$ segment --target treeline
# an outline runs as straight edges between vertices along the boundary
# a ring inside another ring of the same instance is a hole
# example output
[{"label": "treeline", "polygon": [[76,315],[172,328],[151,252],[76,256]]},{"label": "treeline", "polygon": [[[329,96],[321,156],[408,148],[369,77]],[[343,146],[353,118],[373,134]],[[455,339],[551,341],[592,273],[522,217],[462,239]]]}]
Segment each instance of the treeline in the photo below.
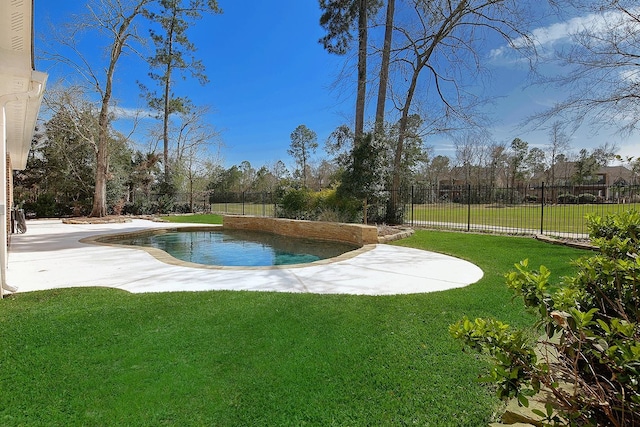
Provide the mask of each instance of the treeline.
[{"label": "treeline", "polygon": [[[302,124],[293,130],[287,159],[293,166],[290,170],[284,161],[256,166],[247,161],[224,168],[220,157],[211,156],[211,144],[216,134],[193,116],[181,116],[181,133],[175,134],[176,148],[169,151],[170,175],[166,174],[162,155],[153,151],[140,151],[123,135],[109,127],[109,178],[107,182],[107,214],[152,214],[176,212],[186,213],[204,209],[202,194],[207,194],[206,201],[211,204],[229,198],[229,194],[272,193],[280,202],[278,215],[297,218],[347,221],[402,222],[402,206],[392,198],[404,188],[424,184],[440,186],[468,184],[499,188],[531,185],[535,178],[549,186],[594,183],[599,169],[617,158],[615,146],[607,145],[591,150],[573,151],[563,133],[550,132],[548,146],[531,148],[526,141],[516,138],[508,145],[492,143],[471,134],[454,141],[455,156],[433,155],[433,149],[426,146],[419,132],[422,122],[419,116],[412,116],[405,141],[400,172],[401,190],[393,189],[394,172],[392,168],[398,124],[386,127],[376,140],[369,133],[357,144],[354,134],[348,125],[339,126],[323,144],[320,151],[316,133]],[[61,98],[51,119],[40,126],[34,138],[26,170],[15,174],[15,199],[26,211],[39,217],[78,216],[91,214],[95,172],[95,147],[90,141],[98,131],[97,114],[90,103],[84,103],[67,90],[59,93]],[[640,166],[638,159],[627,159],[629,185],[637,182]]]}]

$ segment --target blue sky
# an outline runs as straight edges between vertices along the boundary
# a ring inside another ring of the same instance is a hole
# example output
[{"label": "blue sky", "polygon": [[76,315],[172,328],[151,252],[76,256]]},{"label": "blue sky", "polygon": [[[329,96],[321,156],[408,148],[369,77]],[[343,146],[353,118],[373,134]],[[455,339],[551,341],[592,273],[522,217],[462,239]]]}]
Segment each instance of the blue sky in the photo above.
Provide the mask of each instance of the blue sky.
[{"label": "blue sky", "polygon": [[[175,93],[188,95],[196,105],[210,105],[213,112],[206,119],[220,132],[223,143],[222,156],[226,167],[248,160],[254,167],[270,165],[281,159],[290,166],[293,162],[286,153],[290,143],[290,133],[302,123],[316,132],[321,146],[332,131],[342,123],[352,124],[355,91],[354,76],[342,83],[339,89],[332,89],[346,58],[328,54],[317,41],[324,34],[319,24],[320,11],[316,0],[281,0],[277,2],[218,0],[224,14],[205,17],[189,30],[189,36],[198,48],[196,55],[204,63],[210,83],[203,87],[192,81],[181,83]],[[555,98],[556,90],[526,87],[526,69],[486,60],[492,80],[485,82],[485,89],[495,97],[494,105],[487,107],[487,114],[496,120],[491,130],[495,141],[508,142],[517,137],[529,142],[530,146],[542,147],[548,142],[547,131],[522,131],[517,125],[526,115],[551,104]],[[49,23],[58,24],[74,19],[72,15],[85,11],[85,1],[54,2],[47,0],[35,0],[36,49],[40,41],[39,37],[47,38]],[[120,106],[130,109],[144,107],[135,81],[144,79],[148,71],[141,62],[125,57],[118,70],[116,97]],[[572,145],[574,149],[593,148],[606,142],[615,142],[621,149],[620,154],[640,156],[640,145],[636,134],[625,141],[604,131],[594,137],[585,129],[573,136]],[[454,156],[452,141],[445,137],[431,137],[424,142],[438,154]],[[36,61],[36,68],[50,73],[50,85],[70,73],[60,65]],[[146,145],[144,132],[138,132],[135,137],[142,147]],[[492,49],[499,49],[501,45],[487,46],[487,59]],[[319,148],[317,158],[324,154]]]}]

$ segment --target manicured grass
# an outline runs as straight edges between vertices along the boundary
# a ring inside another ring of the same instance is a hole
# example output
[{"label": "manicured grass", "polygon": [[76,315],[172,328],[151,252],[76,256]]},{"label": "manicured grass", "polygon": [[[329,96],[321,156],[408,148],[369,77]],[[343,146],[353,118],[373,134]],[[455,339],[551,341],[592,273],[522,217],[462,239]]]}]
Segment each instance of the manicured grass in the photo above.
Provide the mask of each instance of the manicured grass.
[{"label": "manicured grass", "polygon": [[425,231],[417,231],[414,236],[396,244],[441,251],[476,262],[486,273],[479,283],[463,288],[439,293],[380,297],[246,292],[219,292],[132,294],[110,289],[83,288],[18,294],[0,302],[0,391],[0,425],[95,426],[133,425],[138,426],[176,425],[257,426],[363,426],[367,425],[486,426],[500,404],[476,378],[487,365],[473,354],[464,354],[447,333],[448,325],[465,315],[472,317],[492,315],[521,326],[532,321],[505,288],[503,275],[517,261],[529,257],[533,265],[543,263],[560,275],[572,271],[567,263],[585,252],[523,238]]},{"label": "manicured grass", "polygon": [[231,214],[248,215],[265,216],[274,217],[275,206],[271,203],[252,203],[246,202],[244,203],[212,203],[210,206],[211,211],[224,214]]},{"label": "manicured grass", "polygon": [[564,233],[587,233],[586,218],[587,214],[594,214],[602,216],[631,209],[640,209],[640,204],[596,204],[554,205],[544,206],[544,211],[539,204],[529,204],[510,206],[482,205],[474,204],[470,205],[450,204],[416,205],[407,209],[405,216],[406,221],[438,223],[473,224],[497,227],[536,230],[542,229],[547,233],[555,232]]},{"label": "manicured grass", "polygon": [[193,223],[216,224],[222,224],[222,216],[215,214],[195,214],[191,215],[165,216],[161,218],[170,222],[179,223]]},{"label": "manicured grass", "polygon": [[[545,234],[562,233],[587,234],[586,215],[591,214],[603,216],[631,209],[640,210],[640,204],[636,203],[628,204],[588,204],[546,205],[543,212],[539,204],[524,204],[515,206],[474,204],[468,206],[464,204],[444,203],[407,206],[404,218],[408,222],[412,222],[416,225],[423,223],[437,227],[438,223],[462,225],[461,229],[465,229],[467,224],[495,227],[505,229],[522,229],[540,232],[541,226]],[[237,214],[267,216],[273,216],[274,208],[273,204],[229,203],[217,203],[210,206],[213,212],[228,214]],[[196,218],[195,222],[201,222],[196,219],[202,215],[169,217],[173,221],[189,221],[189,218]],[[450,226],[440,226],[445,229]]]}]

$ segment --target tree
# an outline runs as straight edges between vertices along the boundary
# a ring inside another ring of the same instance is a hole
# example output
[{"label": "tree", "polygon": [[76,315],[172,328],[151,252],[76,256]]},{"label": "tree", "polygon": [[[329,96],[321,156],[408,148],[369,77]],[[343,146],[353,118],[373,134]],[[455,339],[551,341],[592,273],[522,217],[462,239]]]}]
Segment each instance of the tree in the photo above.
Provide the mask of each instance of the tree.
[{"label": "tree", "polygon": [[91,75],[101,95],[101,105],[98,122],[99,129],[96,159],[96,172],[94,198],[92,210],[89,216],[100,217],[107,215],[106,197],[107,193],[107,182],[109,170],[108,125],[110,104],[113,91],[113,82],[117,64],[123,51],[127,48],[129,39],[136,38],[136,33],[133,27],[134,20],[144,12],[144,7],[152,0],[139,0],[127,2],[123,0],[103,0],[99,5],[99,9],[95,10],[95,22],[114,37],[110,44],[110,54],[104,80],[92,72]]},{"label": "tree", "polygon": [[[45,105],[52,116],[41,129],[27,164],[27,168],[16,182],[17,186],[26,186],[33,199],[46,193],[56,201],[59,208],[57,214],[87,215],[91,209],[95,184],[96,156],[99,130],[98,113],[95,103],[89,101],[83,89],[77,86],[72,86],[65,88],[50,88],[45,99]],[[107,205],[113,207],[121,200],[127,198],[127,185],[131,172],[131,152],[126,137],[114,131],[109,123],[108,137],[110,174],[106,194]]]},{"label": "tree", "polygon": [[132,161],[132,172],[130,178],[130,192],[129,201],[136,202],[138,192],[141,192],[147,200],[151,198],[151,190],[152,186],[156,180],[159,172],[158,164],[161,162],[161,155],[151,152],[145,153],[138,151],[134,155]]},{"label": "tree", "polygon": [[432,158],[430,162],[427,163],[425,177],[432,187],[435,185],[433,196],[434,200],[435,200],[439,197],[441,181],[450,174],[451,167],[450,164],[450,157],[439,155]]},{"label": "tree", "polygon": [[[137,18],[145,13],[145,8],[155,0],[91,0],[88,5],[88,15],[76,20],[65,27],[63,31],[54,40],[67,49],[64,54],[50,52],[50,59],[59,61],[73,67],[79,76],[84,79],[88,88],[99,96],[98,131],[96,138],[96,162],[93,204],[90,216],[101,217],[107,214],[107,183],[109,175],[109,123],[112,118],[110,114],[113,101],[113,85],[118,63],[123,53],[128,51],[138,52],[136,43],[140,41],[136,27]],[[92,30],[102,35],[107,53],[100,64],[92,63],[81,47],[83,32]]]},{"label": "tree", "polygon": [[529,152],[526,157],[525,162],[527,173],[527,179],[533,178],[532,176],[544,173],[546,169],[546,152],[542,149],[537,147],[533,147]]},{"label": "tree", "polygon": [[476,165],[481,147],[480,137],[478,135],[471,133],[466,133],[454,140],[455,152],[457,167],[461,169],[463,174],[464,184],[471,184],[471,175],[474,165]]},{"label": "tree", "polygon": [[375,138],[381,138],[384,129],[385,115],[385,108],[387,96],[392,41],[394,16],[395,10],[395,0],[387,0],[386,16],[385,21],[385,32],[381,60],[377,100],[375,117],[374,134]]},{"label": "tree", "polygon": [[320,20],[320,25],[327,31],[326,35],[319,40],[328,52],[340,55],[344,55],[348,50],[353,39],[352,32],[353,23],[357,20],[358,45],[357,86],[354,133],[356,141],[364,134],[364,124],[366,93],[367,69],[368,17],[374,15],[380,6],[378,0],[319,0],[320,7],[323,11]]},{"label": "tree", "polygon": [[517,182],[524,179],[526,168],[526,161],[529,151],[528,143],[516,137],[511,143],[510,148],[509,164],[510,176],[510,187],[515,188]]},{"label": "tree", "polygon": [[147,60],[151,68],[159,72],[150,71],[149,77],[157,83],[160,88],[160,93],[153,92],[141,84],[146,96],[150,107],[159,112],[162,119],[163,129],[162,137],[163,143],[163,160],[165,180],[169,179],[170,174],[169,147],[169,124],[170,116],[175,113],[188,114],[191,107],[191,103],[188,97],[179,97],[174,94],[175,78],[174,73],[188,73],[203,85],[208,82],[202,62],[193,58],[196,48],[189,40],[186,31],[192,25],[194,21],[201,18],[203,12],[221,13],[216,0],[158,0],[160,11],[147,10],[146,14],[149,19],[160,26],[160,30],[150,29],[150,35],[155,47],[155,55]]},{"label": "tree", "polygon": [[182,161],[185,156],[191,153],[195,150],[209,153],[215,157],[214,161],[220,162],[220,151],[221,143],[219,140],[219,134],[211,124],[203,121],[209,111],[209,107],[197,107],[178,114],[178,118],[174,127],[169,129],[169,136],[175,141],[175,147],[173,155],[173,161],[178,163]]},{"label": "tree", "polygon": [[249,161],[244,160],[246,161],[242,161],[238,168],[240,175],[240,188],[242,192],[247,192],[252,190],[255,183],[256,175],[256,170],[252,166]]},{"label": "tree", "polygon": [[638,185],[638,175],[640,175],[640,158],[635,158],[632,156],[627,156],[623,157],[619,155],[616,155],[616,160],[625,164],[628,169],[632,171],[632,180],[631,185]]},{"label": "tree", "polygon": [[293,157],[297,164],[302,178],[302,185],[305,189],[307,186],[307,176],[308,172],[307,168],[311,155],[314,153],[318,146],[316,133],[308,128],[304,125],[299,125],[290,135],[291,140],[290,147],[286,152]]},{"label": "tree", "polygon": [[242,192],[241,184],[242,174],[237,165],[234,165],[225,170],[208,185],[207,189],[222,193],[237,192]]},{"label": "tree", "polygon": [[564,155],[570,148],[570,144],[569,139],[563,129],[562,123],[556,120],[552,125],[549,131],[549,143],[547,146],[549,175],[548,178],[548,182],[551,186],[554,193],[551,197],[554,201],[556,197],[555,190],[557,175],[556,177],[557,171],[556,171],[560,155]]},{"label": "tree", "polygon": [[592,151],[592,155],[596,162],[599,167],[606,167],[616,158],[616,154],[618,150],[617,145],[607,142],[597,147]]},{"label": "tree", "polygon": [[[423,120],[419,115],[415,114],[409,117],[408,124],[404,141],[404,147],[402,151],[402,160],[400,165],[401,187],[406,187],[411,181],[419,165],[428,161],[429,154],[424,146],[422,136],[420,132],[423,125]],[[396,123],[389,129],[388,134],[382,141],[385,145],[381,148],[385,150],[385,164],[392,164],[396,150],[395,143],[397,145],[400,123]],[[388,184],[392,177],[387,174],[385,180]]]},{"label": "tree", "polygon": [[348,126],[343,124],[339,126],[330,134],[325,143],[325,151],[334,159],[332,160],[340,166],[338,167],[343,167],[349,163],[352,150],[354,146],[354,135],[352,131]]},{"label": "tree", "polygon": [[502,186],[507,182],[506,172],[507,170],[506,163],[507,165],[507,148],[505,143],[493,143],[488,147],[489,153],[489,176],[488,185],[493,187]]},{"label": "tree", "polygon": [[334,184],[336,180],[339,173],[338,167],[335,164],[323,159],[320,163],[314,170],[314,182],[313,188],[317,191],[327,188]]},{"label": "tree", "polygon": [[[426,99],[434,117],[438,111],[447,123],[454,119],[467,127],[476,125],[477,114],[474,110],[479,98],[464,90],[463,79],[479,73],[482,60],[480,46],[487,36],[497,35],[509,41],[517,36],[526,41],[530,38],[524,33],[526,18],[530,21],[531,15],[525,13],[522,2],[511,0],[496,1],[478,0],[433,0],[410,0],[414,19],[395,25],[400,36],[395,49],[399,77],[393,81],[393,91],[397,95],[395,103],[400,115],[399,128],[393,165],[392,191],[397,191],[401,184],[401,164],[409,118],[412,114],[417,98]],[[442,122],[435,120],[430,123],[436,131],[441,131]]]},{"label": "tree", "polygon": [[270,170],[274,180],[273,184],[270,189],[270,191],[274,191],[285,185],[284,184],[290,179],[290,174],[283,161],[279,160],[270,168]]},{"label": "tree", "polygon": [[427,177],[428,181],[435,184],[439,187],[440,182],[444,176],[446,176],[450,171],[450,158],[446,156],[438,155],[431,160],[427,169]]},{"label": "tree", "polygon": [[584,14],[578,29],[569,34],[570,44],[557,43],[561,46],[555,51],[557,61],[563,73],[541,79],[539,83],[556,86],[569,95],[551,108],[531,118],[537,126],[560,115],[564,121],[573,123],[575,128],[586,122],[593,126],[614,126],[620,133],[629,134],[638,128],[640,121],[640,97],[638,97],[638,78],[640,71],[638,60],[640,53],[640,16],[637,11],[637,2],[632,0],[581,1],[568,0],[559,2],[563,8],[573,7],[572,11]]},{"label": "tree", "polygon": [[376,201],[385,187],[384,170],[384,157],[382,156],[383,150],[378,146],[379,142],[373,138],[372,134],[368,133],[362,139],[353,149],[350,163],[346,167],[341,176],[341,183],[337,190],[338,194],[343,197],[353,197],[363,202],[364,209],[363,220],[365,224],[368,222],[368,216],[367,207],[369,203]]},{"label": "tree", "polygon": [[[219,134],[211,125],[202,121],[208,111],[207,107],[191,108],[187,111],[178,113],[177,118],[169,129],[169,135],[174,142],[175,147],[170,158],[174,166],[171,176],[171,181],[176,190],[186,192],[189,196],[189,210],[193,211],[193,204],[194,192],[204,190],[204,182],[211,168],[221,164],[219,152],[220,148]],[[162,180],[168,179],[164,174]]]},{"label": "tree", "polygon": [[[28,160],[26,170],[22,173],[23,179],[15,183],[17,187],[28,185],[36,202],[39,196],[46,195],[51,196],[59,206],[64,206],[61,211],[49,213],[51,215],[72,214],[71,206],[75,206],[78,214],[87,214],[91,206],[95,175],[95,140],[97,133],[97,112],[90,103],[74,104],[69,103],[66,108],[62,107],[54,112],[52,117],[44,124],[45,134],[35,146],[32,154]],[[31,176],[36,179],[27,179]]]},{"label": "tree", "polygon": [[596,173],[599,168],[596,158],[585,149],[581,149],[577,159],[574,164],[574,173],[571,180],[576,184],[584,184],[591,183],[594,179]]}]

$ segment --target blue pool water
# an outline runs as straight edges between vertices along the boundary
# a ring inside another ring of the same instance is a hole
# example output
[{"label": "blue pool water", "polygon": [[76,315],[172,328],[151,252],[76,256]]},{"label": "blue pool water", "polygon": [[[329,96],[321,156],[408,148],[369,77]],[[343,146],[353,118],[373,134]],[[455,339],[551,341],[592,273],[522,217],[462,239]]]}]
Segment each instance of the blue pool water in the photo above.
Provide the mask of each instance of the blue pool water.
[{"label": "blue pool water", "polygon": [[138,236],[111,241],[115,243],[136,246],[146,246],[160,249],[181,260],[205,265],[228,266],[269,266],[299,264],[308,263],[337,256],[355,249],[354,246],[337,242],[331,242],[289,237],[267,233],[239,230],[204,231],[200,230],[192,231],[171,231],[163,233]]}]

